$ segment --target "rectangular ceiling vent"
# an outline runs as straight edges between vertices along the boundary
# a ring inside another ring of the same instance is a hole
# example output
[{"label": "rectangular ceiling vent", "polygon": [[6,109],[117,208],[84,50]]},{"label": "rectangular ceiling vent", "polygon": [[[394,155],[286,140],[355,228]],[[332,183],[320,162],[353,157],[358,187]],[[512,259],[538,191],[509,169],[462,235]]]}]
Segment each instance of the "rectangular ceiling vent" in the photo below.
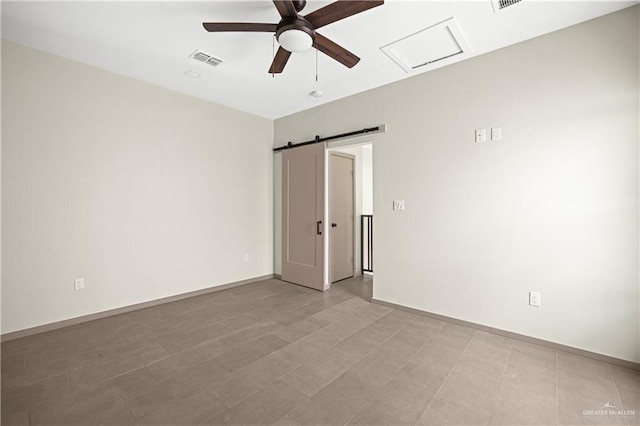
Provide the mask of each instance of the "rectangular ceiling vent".
[{"label": "rectangular ceiling vent", "polygon": [[450,18],[444,21],[419,31],[382,47],[380,49],[406,72],[410,73],[435,67],[435,63],[450,63],[456,60],[458,56],[463,56],[472,50],[454,18]]},{"label": "rectangular ceiling vent", "polygon": [[508,8],[506,7],[512,6],[522,1],[523,0],[492,0],[494,11],[496,13],[503,9]]},{"label": "rectangular ceiling vent", "polygon": [[217,66],[223,63],[223,60],[212,56],[201,51],[197,50],[190,55],[190,57],[191,57],[197,61],[200,62],[213,66]]}]

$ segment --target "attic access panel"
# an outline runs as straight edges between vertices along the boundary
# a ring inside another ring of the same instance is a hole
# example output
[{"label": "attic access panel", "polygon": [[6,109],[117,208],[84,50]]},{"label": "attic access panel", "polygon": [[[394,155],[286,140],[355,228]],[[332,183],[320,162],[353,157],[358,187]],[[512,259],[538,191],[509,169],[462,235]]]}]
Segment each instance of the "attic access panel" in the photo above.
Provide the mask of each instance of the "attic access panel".
[{"label": "attic access panel", "polygon": [[380,49],[406,72],[410,73],[440,61],[447,60],[472,51],[457,23],[453,17],[419,31],[382,47]]}]

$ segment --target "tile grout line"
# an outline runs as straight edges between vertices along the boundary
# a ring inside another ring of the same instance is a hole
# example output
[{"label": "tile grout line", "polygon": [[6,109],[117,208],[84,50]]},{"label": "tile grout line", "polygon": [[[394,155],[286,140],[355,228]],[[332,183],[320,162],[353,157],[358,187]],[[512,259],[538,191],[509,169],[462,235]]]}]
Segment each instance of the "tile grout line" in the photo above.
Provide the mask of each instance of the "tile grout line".
[{"label": "tile grout line", "polygon": [[[424,347],[426,347],[435,336],[435,334],[429,338],[416,352],[410,359],[403,367],[409,364]],[[429,404],[424,410],[420,412],[418,417],[415,423],[413,424],[417,423],[422,416],[424,414],[431,404],[431,400]],[[446,323],[443,322],[443,324],[436,330],[439,331],[443,331],[441,330],[445,327]],[[389,383],[393,378],[389,380],[385,385]],[[443,385],[445,380],[446,382],[446,377],[444,381],[443,379]],[[470,343],[472,339],[471,338],[469,343]],[[439,387],[438,391],[438,393],[440,389]],[[431,399],[435,398],[435,394],[434,397]]]},{"label": "tile grout line", "polygon": [[[521,390],[525,390],[529,389],[527,387],[517,383],[513,383],[510,385]],[[542,398],[539,396],[534,396],[533,398],[540,400]],[[554,357],[556,352],[554,349]],[[515,344],[518,341],[514,341]],[[556,380],[555,380],[557,383],[557,377]],[[556,375],[557,376],[557,372]],[[556,369],[557,371],[557,368]]]},{"label": "tile grout line", "polygon": [[499,379],[497,388],[495,393],[494,393],[491,413],[489,421],[489,424],[492,424],[492,420],[494,419],[495,409],[496,409],[497,397],[500,390],[504,381],[504,377],[512,354],[514,342],[512,340],[510,343],[509,353],[502,373]]},{"label": "tile grout line", "polygon": [[[333,324],[340,320],[336,320],[330,322],[327,324],[314,330],[300,339],[296,340],[292,342],[287,342],[287,345],[280,348],[275,351],[268,354],[264,357],[260,358],[245,366],[239,369],[240,370],[244,369],[257,362],[278,356],[282,356],[281,353],[286,347],[290,349],[297,344],[301,342],[307,338],[312,334],[319,331],[323,330]],[[291,372],[287,372],[273,380],[274,381],[278,380]],[[305,320],[317,314],[310,315],[304,318]],[[300,367],[305,364],[301,364],[296,367],[296,369]],[[338,305],[334,305],[326,309],[329,309]],[[291,362],[294,362],[285,358],[283,358]],[[249,343],[253,341],[258,339],[253,339]],[[274,335],[276,333],[269,333]]]},{"label": "tile grout line", "polygon": [[[329,323],[324,326],[317,329],[310,333],[306,336],[293,342],[288,343],[287,345],[277,351],[273,352],[269,354],[265,357],[259,359],[248,365],[242,368],[246,368],[247,366],[259,361],[265,359],[275,356],[276,352],[280,351],[286,347],[292,346],[304,340],[310,335],[327,327],[339,321],[340,320],[336,320]],[[306,399],[287,413],[284,417],[288,416],[299,407],[311,399],[312,396],[310,397],[306,395],[294,388],[292,388],[304,395]],[[251,397],[253,394],[244,398],[240,401],[233,405],[234,406]],[[292,372],[288,372],[273,381],[281,380],[283,377]],[[336,378],[328,383],[317,392],[323,389],[338,378]],[[335,305],[333,305],[325,309],[329,309],[342,303],[346,302],[346,300]],[[306,316],[305,319],[306,319],[318,313]],[[301,367],[306,364],[300,364],[296,369]],[[296,312],[293,309],[292,312]],[[314,301],[310,303],[315,303]],[[338,350],[340,349],[334,348]],[[336,346],[331,346],[334,347]],[[338,376],[339,377],[342,375]],[[260,388],[263,389],[265,388]]]},{"label": "tile grout line", "polygon": [[349,420],[345,422],[342,426],[346,426],[354,419],[362,412],[367,405],[365,402],[365,405],[352,416]]},{"label": "tile grout line", "polygon": [[342,338],[339,342],[330,347],[333,347],[342,352],[347,354],[349,353],[337,347],[339,344],[355,335],[361,331],[375,323],[383,318],[387,315],[391,313],[393,310],[391,310],[378,318],[374,319],[374,320],[367,323],[346,337]]},{"label": "tile grout line", "polygon": [[[621,405],[623,410],[627,410],[626,409],[624,402],[623,402],[617,385],[615,379],[611,370],[611,365],[607,363],[607,368],[612,382],[616,391],[616,394]],[[630,420],[628,416],[625,415],[625,423],[630,424]]]},{"label": "tile grout line", "polygon": [[[285,311],[285,312],[292,313],[298,313],[311,305],[319,302],[321,300],[313,300],[299,307],[297,307],[293,309]],[[342,301],[329,306],[328,306],[320,311],[310,315],[305,315],[305,319],[317,314],[327,309],[329,309],[344,303],[350,299]]]},{"label": "tile grout line", "polygon": [[[408,323],[399,329],[386,339],[374,348],[368,352],[363,355],[354,365],[358,364],[362,360],[367,357],[374,351],[380,347],[412,322],[418,317],[413,319]],[[348,338],[352,337],[359,332],[370,326],[374,324],[388,315],[395,311],[395,309],[386,314],[379,318],[375,321],[364,327],[342,341],[346,341]],[[334,347],[338,350],[344,353],[349,354],[349,352],[339,349],[336,344]],[[337,344],[342,343],[341,341]]]},{"label": "tile grout line", "polygon": [[[336,380],[344,375],[353,365],[357,364],[357,362],[351,366],[346,370],[329,382],[324,386],[317,391],[314,395],[310,396],[305,395],[306,399],[298,405],[289,411],[284,417],[287,417],[298,423],[289,415],[305,404],[314,396],[320,392]],[[357,331],[354,334],[383,318],[387,315],[394,311],[392,310],[387,313],[379,318],[368,325]],[[341,350],[334,345],[329,348],[334,348],[340,352],[349,355],[351,355],[345,351]],[[345,425],[352,420],[359,414],[361,410],[357,410],[359,411],[345,423]],[[360,362],[364,357],[357,361]],[[308,336],[305,336],[305,338],[299,340],[303,340]],[[365,356],[368,356],[368,352]],[[300,366],[305,365],[304,363]],[[342,339],[345,340],[347,339]]]},{"label": "tile grout line", "polygon": [[[410,324],[417,319],[417,315],[415,318],[410,321],[391,335],[377,346],[373,349],[362,356],[354,365],[358,364],[360,362],[370,355],[374,351],[379,348]],[[394,309],[373,322],[354,333],[351,337],[367,327],[372,325],[376,322],[380,320],[390,314],[397,310]],[[348,352],[342,350],[340,351],[348,354]],[[341,349],[336,347],[336,349],[340,350]]]},{"label": "tile grout line", "polygon": [[300,424],[293,419],[292,419],[288,414],[284,416],[283,419],[285,418],[289,420],[295,424],[298,425]]},{"label": "tile grout line", "polygon": [[306,399],[296,406],[287,412],[283,417],[288,417],[292,419],[295,423],[299,424],[294,418],[290,416],[292,413],[305,404],[310,401],[311,397],[310,397],[303,393],[292,387],[292,388],[306,397]]},{"label": "tile grout line", "polygon": [[[413,319],[399,329],[373,349],[365,354],[364,356],[348,369],[335,378],[320,389],[314,396],[323,390],[325,388],[348,372],[352,367],[356,365],[370,355],[372,352],[380,347],[418,318],[417,314]],[[346,425],[352,420],[366,407],[366,402],[362,408],[355,413],[344,425]],[[392,309],[391,311],[384,315],[380,318],[372,323],[370,325],[385,317],[395,311],[397,309]],[[288,412],[287,415],[288,417],[295,409]],[[313,397],[313,396],[308,398],[306,402]],[[301,403],[298,407],[302,405]],[[363,329],[367,327],[365,326]]]},{"label": "tile grout line", "polygon": [[[246,316],[256,312],[264,307],[256,307],[245,312],[239,313],[235,315],[232,313],[230,317],[221,319],[213,322],[195,330],[189,332],[185,338],[192,334],[212,326],[217,325],[221,323],[239,319]],[[178,314],[179,315],[186,315],[193,314],[199,311],[204,311],[201,313],[206,313],[211,311],[215,311],[215,308],[204,307],[206,308],[198,309],[193,311],[189,311]],[[233,334],[239,331],[243,331],[242,330],[238,330],[218,336],[216,338],[201,342],[195,345],[196,346],[207,343],[209,341],[218,339],[228,334]],[[260,300],[265,299],[279,295],[277,294],[272,294],[274,295],[265,296],[255,300]],[[304,308],[305,307],[312,303],[315,303],[315,301],[304,305],[302,307],[291,310],[291,312],[295,312],[295,310]],[[158,341],[157,343],[164,349],[166,350]],[[248,326],[243,328],[245,329],[252,326]],[[243,302],[238,302],[235,304],[240,304]]]},{"label": "tile grout line", "polygon": [[[148,369],[147,367],[151,365],[153,365],[153,363],[149,364],[147,364],[143,366],[142,367],[151,378],[154,384],[154,385],[158,383],[162,382],[162,380],[160,380],[153,375]],[[170,377],[172,375],[170,375],[166,377]],[[132,393],[136,393],[134,392],[129,392]]]},{"label": "tile grout line", "polygon": [[[435,336],[435,334],[431,336],[425,341],[425,342],[409,359],[409,360],[404,363],[396,372],[397,373],[410,363],[416,356]],[[390,379],[386,381],[384,385],[382,387],[386,386],[392,379],[393,381],[393,377],[390,378]],[[442,331],[442,328],[447,324],[443,324],[436,330],[438,331]],[[408,325],[412,323],[413,321],[417,320],[418,316],[415,319],[411,321]]]},{"label": "tile grout line", "polygon": [[[431,340],[435,337],[435,333],[434,335],[430,336],[427,340],[411,357],[401,368],[396,371],[396,374],[411,362],[422,349],[428,345]],[[424,411],[421,411],[416,422],[420,419],[429,406],[427,406]],[[438,331],[442,331],[442,330],[446,324],[447,323],[443,323],[437,330]],[[387,381],[383,387],[385,386],[393,380],[393,377]],[[416,320],[418,318],[415,318],[412,322]],[[446,381],[446,377],[445,380],[442,382]],[[430,403],[429,405],[432,403],[430,401]],[[435,394],[434,397],[435,399]]]},{"label": "tile grout line", "polygon": [[[418,318],[417,314],[413,319],[406,324],[395,332],[390,336],[373,349],[364,355],[361,360],[357,361],[359,362],[370,355],[373,351],[379,348],[408,326],[414,321]],[[393,312],[394,311],[390,311],[387,315]]]},{"label": "tile grout line", "polygon": [[[235,334],[246,331],[256,324],[260,322],[258,319],[257,321],[240,329],[224,333],[211,339],[206,340],[198,343],[194,345],[191,345],[184,349],[171,353],[159,342],[155,342],[166,352],[167,352],[168,356],[173,356],[191,349],[199,347],[217,340],[219,340],[224,343],[222,340],[223,337]],[[237,315],[227,319],[223,319],[216,321],[194,331],[189,333],[190,334],[195,333],[212,326],[218,325],[224,322],[229,322],[243,317],[249,313],[259,310],[257,307],[256,309]],[[252,341],[246,342],[248,343]]]},{"label": "tile grout line", "polygon": [[120,398],[122,401],[125,408],[130,415],[134,424],[138,419],[137,420],[131,411],[131,410],[128,406],[124,398],[125,397],[121,395]]},{"label": "tile grout line", "polygon": [[[432,335],[411,357],[411,358],[402,365],[396,372],[396,373],[409,364],[409,363],[423,347],[427,345],[429,341],[434,337]],[[417,316],[413,319],[402,328],[395,333],[379,346],[377,347],[381,346],[402,330],[408,326],[415,321],[416,321],[419,316]],[[365,404],[362,408],[355,413],[344,425],[347,425],[356,417],[366,408],[367,404]],[[380,387],[383,388],[394,378],[392,377],[386,381],[384,385]],[[360,360],[357,362],[359,362],[367,356],[374,351],[371,351]],[[441,330],[444,325],[443,325],[437,330]],[[388,312],[390,313],[394,311]]]},{"label": "tile grout line", "polygon": [[433,402],[437,397],[452,373],[457,366],[461,358],[463,357],[471,343],[471,342],[477,333],[477,330],[476,330],[462,352],[461,356],[457,359],[454,365],[453,365],[445,378],[427,406],[420,416],[418,420],[428,411],[431,406]]}]

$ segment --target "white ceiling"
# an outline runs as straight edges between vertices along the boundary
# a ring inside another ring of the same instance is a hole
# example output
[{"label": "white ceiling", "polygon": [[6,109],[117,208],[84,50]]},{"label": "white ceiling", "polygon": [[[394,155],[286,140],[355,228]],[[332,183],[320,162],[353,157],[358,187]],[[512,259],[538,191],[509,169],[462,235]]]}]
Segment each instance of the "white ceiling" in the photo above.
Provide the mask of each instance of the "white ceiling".
[{"label": "white ceiling", "polygon": [[[89,1],[62,2],[2,1],[2,38],[193,96],[272,119],[277,118],[415,75],[408,74],[379,49],[383,46],[454,16],[473,51],[424,68],[423,72],[516,43],[640,3],[636,1],[555,1],[525,0],[495,14],[490,0],[464,1],[410,1],[388,0],[381,6],[323,27],[319,32],[363,58],[352,70],[319,53],[319,82],[315,81],[315,50],[293,54],[283,73],[274,78],[267,72],[272,59],[273,37],[268,33],[207,33],[201,22],[279,22],[279,16],[271,1],[235,1],[161,2]],[[197,62],[188,57],[196,48],[223,59],[226,63],[214,68]],[[331,2],[308,0],[303,16]],[[313,89],[320,89],[325,94],[320,100],[308,95]],[[184,76],[187,69],[201,73],[200,79]]]}]

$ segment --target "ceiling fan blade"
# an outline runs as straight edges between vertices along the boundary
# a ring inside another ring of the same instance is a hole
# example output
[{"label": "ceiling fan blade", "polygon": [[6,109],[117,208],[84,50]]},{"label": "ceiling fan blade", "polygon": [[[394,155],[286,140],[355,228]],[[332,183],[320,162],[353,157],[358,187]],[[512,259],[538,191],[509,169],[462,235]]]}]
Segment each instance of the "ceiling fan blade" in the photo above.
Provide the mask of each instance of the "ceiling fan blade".
[{"label": "ceiling fan blade", "polygon": [[366,0],[362,1],[344,0],[338,0],[305,16],[305,19],[311,23],[315,29],[367,10],[384,4],[384,0]]},{"label": "ceiling fan blade", "polygon": [[292,53],[288,51],[280,47],[279,47],[272,64],[269,70],[269,73],[281,73],[283,70],[288,60]]},{"label": "ceiling fan blade", "polygon": [[293,18],[297,16],[297,12],[295,8],[292,0],[273,0],[274,4],[282,18]]},{"label": "ceiling fan blade", "polygon": [[357,64],[360,60],[360,58],[334,42],[323,36],[317,33],[316,32],[313,45],[316,49],[334,59],[349,68],[351,68]]},{"label": "ceiling fan blade", "polygon": [[238,31],[245,32],[275,32],[277,28],[277,24],[263,23],[203,23],[203,27],[210,32],[234,32]]}]

